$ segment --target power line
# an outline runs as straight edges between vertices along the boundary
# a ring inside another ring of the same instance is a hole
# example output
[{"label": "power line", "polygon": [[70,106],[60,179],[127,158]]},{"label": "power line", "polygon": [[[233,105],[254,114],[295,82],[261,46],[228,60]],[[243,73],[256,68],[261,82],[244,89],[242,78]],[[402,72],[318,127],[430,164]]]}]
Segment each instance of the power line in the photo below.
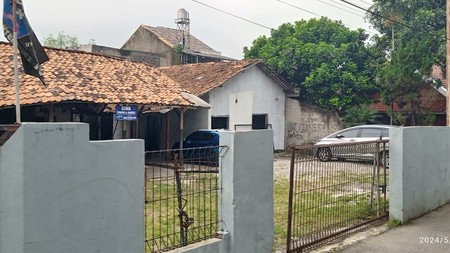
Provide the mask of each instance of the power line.
[{"label": "power line", "polygon": [[281,0],[275,0],[284,4],[292,7],[303,11],[311,14],[317,16],[321,17],[323,16],[316,13],[310,11],[295,5],[285,2]]},{"label": "power line", "polygon": [[[339,5],[347,8],[353,11],[357,11],[359,14],[365,14],[365,12],[362,12],[361,10],[358,9],[355,9],[343,3],[341,3],[339,0],[329,0],[333,2],[336,4],[340,5]],[[361,12],[358,12],[358,11],[361,11]]]},{"label": "power line", "polygon": [[223,13],[234,17],[242,20],[253,24],[267,29],[271,30],[273,29],[269,27],[258,23],[247,19],[236,15],[225,11],[212,6],[206,4],[196,0],[191,0],[199,4],[203,5],[207,7]]},{"label": "power line", "polygon": [[378,17],[388,20],[392,22],[406,27],[411,29],[415,29],[413,27],[401,22],[395,20],[384,16],[375,12],[371,11],[353,3],[349,2],[345,0],[340,0],[340,1],[352,6],[356,8],[360,9],[364,11],[372,14]]},{"label": "power line", "polygon": [[[300,7],[286,2],[281,0],[275,0],[277,1],[284,4],[289,6],[306,12],[312,14],[316,16],[322,17],[324,15],[320,15],[316,13],[310,11]],[[345,26],[351,27],[357,29],[361,29],[363,28],[353,26],[351,25],[346,24],[342,22],[342,24],[347,25]],[[363,29],[363,30],[367,32],[367,33],[376,34],[376,33]]]},{"label": "power line", "polygon": [[[228,12],[210,5],[204,3],[197,0],[191,0],[194,2],[202,5],[225,14],[242,20],[267,29],[272,30],[273,28],[264,25],[256,22]],[[283,1],[281,0],[275,0],[284,4],[303,11],[319,17],[322,17],[323,15],[318,14],[300,7],[294,5]],[[357,29],[361,29],[363,28],[357,27],[343,23],[341,23],[349,27]],[[362,29],[367,32],[367,33],[376,34],[376,33]]]},{"label": "power line", "polygon": [[357,0],[359,1],[366,4],[371,6],[373,4],[366,1],[362,0]]},{"label": "power line", "polygon": [[[354,7],[362,10],[373,15],[392,22],[408,28],[412,30],[412,31],[416,31],[418,30],[414,27],[404,23],[390,18],[382,15],[373,11],[366,9],[360,6],[353,3],[349,2],[345,0],[340,0],[340,1],[345,3]],[[423,32],[436,36],[436,32],[431,31],[427,30],[426,31],[422,30],[421,32]],[[441,38],[444,40],[449,40],[445,37]]]},{"label": "power line", "polygon": [[351,11],[347,9],[342,8],[338,6],[332,4],[328,2],[321,0],[316,0],[322,3],[336,8],[347,12],[361,17],[365,17],[364,16],[357,13]]}]

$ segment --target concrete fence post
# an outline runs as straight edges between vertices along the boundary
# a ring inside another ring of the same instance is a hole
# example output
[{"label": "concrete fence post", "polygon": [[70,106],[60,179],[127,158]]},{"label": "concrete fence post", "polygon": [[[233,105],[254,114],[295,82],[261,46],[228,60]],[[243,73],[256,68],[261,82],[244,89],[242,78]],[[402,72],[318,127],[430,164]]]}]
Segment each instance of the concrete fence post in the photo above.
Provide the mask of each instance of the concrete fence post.
[{"label": "concrete fence post", "polygon": [[389,207],[390,219],[394,219],[404,222],[411,220],[450,202],[450,128],[446,127],[408,127],[406,128],[398,128],[390,130],[390,142],[389,147],[390,151],[389,186]]},{"label": "concrete fence post", "polygon": [[229,233],[230,241],[228,252],[263,253],[268,253],[272,252],[274,234],[273,215],[273,136],[272,130],[259,130],[242,132],[220,131],[220,145],[224,145],[228,147],[222,159],[222,170],[220,174],[220,179],[222,186],[219,202],[220,216],[222,222],[221,229]]}]

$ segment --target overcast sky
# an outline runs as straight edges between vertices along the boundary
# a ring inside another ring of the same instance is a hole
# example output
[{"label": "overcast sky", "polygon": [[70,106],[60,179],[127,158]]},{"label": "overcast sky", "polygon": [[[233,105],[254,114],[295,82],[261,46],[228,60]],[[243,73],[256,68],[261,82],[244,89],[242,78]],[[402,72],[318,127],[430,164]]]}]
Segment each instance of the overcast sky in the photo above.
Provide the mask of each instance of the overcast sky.
[{"label": "overcast sky", "polygon": [[[56,34],[63,31],[67,34],[77,36],[80,43],[87,43],[91,38],[98,45],[120,48],[141,24],[176,28],[175,20],[178,9],[183,8],[189,12],[191,21],[190,28],[192,34],[223,55],[239,59],[243,57],[242,50],[244,46],[250,46],[253,40],[262,34],[269,35],[271,30],[241,20],[212,9],[191,0],[128,0],[124,1],[110,0],[78,0],[74,1],[54,0],[23,0],[26,15],[37,36],[41,39],[49,34]],[[303,19],[317,18],[317,16],[284,4],[276,0],[197,0],[203,3],[272,28],[276,28],[282,24]],[[348,7],[339,0],[281,0],[317,14],[341,21],[345,24],[370,30],[370,25],[364,22],[363,11]],[[369,7],[370,0],[347,0],[365,8]],[[357,14],[353,14],[340,9],[346,9]],[[326,3],[334,5],[338,8],[325,4]],[[2,41],[6,40],[2,35]]]}]

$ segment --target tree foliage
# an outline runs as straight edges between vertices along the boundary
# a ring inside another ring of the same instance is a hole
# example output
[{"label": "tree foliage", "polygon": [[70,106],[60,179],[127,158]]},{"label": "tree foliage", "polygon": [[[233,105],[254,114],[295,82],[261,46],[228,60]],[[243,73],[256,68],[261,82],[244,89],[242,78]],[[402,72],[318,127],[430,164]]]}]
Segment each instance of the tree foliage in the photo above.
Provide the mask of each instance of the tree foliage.
[{"label": "tree foliage", "polygon": [[361,104],[361,105],[354,106],[346,110],[345,117],[344,115],[343,119],[347,126],[348,127],[359,125],[368,124],[373,124],[380,123],[379,120],[380,120],[380,116],[377,112],[370,109],[369,105],[365,104]]},{"label": "tree foliage", "polygon": [[[443,67],[445,66],[445,0],[427,1],[405,0],[401,1],[391,0],[374,0],[373,5],[370,9],[372,13],[367,13],[367,18],[371,23],[381,34],[376,43],[379,50],[385,54],[386,62],[380,65],[376,75],[382,90],[383,102],[388,105],[395,104],[399,106],[402,113],[390,111],[391,116],[397,123],[404,124],[409,118],[410,124],[428,124],[431,119],[420,103],[420,89],[427,85],[424,77],[429,76],[431,72],[433,64]],[[382,17],[387,17],[393,20],[388,20]]]},{"label": "tree foliage", "polygon": [[376,88],[372,76],[373,65],[370,63],[373,59],[372,51],[366,46],[365,42],[368,37],[363,30],[352,31],[339,22],[324,17],[319,19],[304,20],[298,21],[293,24],[289,23],[283,24],[277,29],[272,30],[270,37],[262,36],[253,41],[251,48],[244,47],[244,58],[257,58],[262,59],[286,79],[300,88],[300,100],[328,109],[342,109],[369,101],[371,95]]},{"label": "tree foliage", "polygon": [[78,42],[78,38],[75,36],[68,35],[63,32],[61,32],[56,35],[50,34],[48,36],[44,37],[44,41],[43,43],[45,46],[57,48],[70,49],[77,49],[80,47],[80,43]]}]

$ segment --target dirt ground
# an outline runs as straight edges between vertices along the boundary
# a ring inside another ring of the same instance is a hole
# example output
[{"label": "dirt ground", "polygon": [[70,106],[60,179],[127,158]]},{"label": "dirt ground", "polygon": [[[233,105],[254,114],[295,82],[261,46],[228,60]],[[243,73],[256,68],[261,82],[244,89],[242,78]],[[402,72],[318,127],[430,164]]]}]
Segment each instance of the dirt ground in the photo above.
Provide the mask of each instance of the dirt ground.
[{"label": "dirt ground", "polygon": [[282,177],[289,178],[291,158],[291,154],[289,153],[275,153],[274,156],[274,178]]}]

